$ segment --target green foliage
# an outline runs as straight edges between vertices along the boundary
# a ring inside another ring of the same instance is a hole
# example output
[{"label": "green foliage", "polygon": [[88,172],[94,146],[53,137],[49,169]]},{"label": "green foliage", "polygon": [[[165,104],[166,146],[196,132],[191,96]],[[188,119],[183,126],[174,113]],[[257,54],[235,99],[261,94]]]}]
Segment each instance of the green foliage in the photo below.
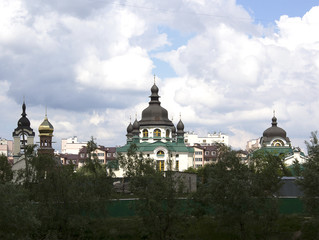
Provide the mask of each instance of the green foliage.
[{"label": "green foliage", "polygon": [[12,180],[13,176],[13,174],[10,163],[9,163],[7,158],[6,156],[1,154],[0,157],[0,184],[3,184]]},{"label": "green foliage", "polygon": [[[87,229],[82,226],[89,224],[92,220],[101,216],[105,217],[107,214],[107,201],[111,193],[112,185],[111,179],[107,174],[106,168],[97,161],[93,156],[93,160],[87,160],[85,166],[77,172],[74,171],[74,166],[70,165],[64,166],[59,164],[59,160],[54,158],[54,156],[42,154],[37,156],[32,152],[35,148],[30,148],[26,155],[26,169],[20,172],[20,177],[19,182],[24,187],[24,191],[28,192],[29,201],[36,203],[33,217],[41,223],[34,236],[35,240],[44,238],[53,239],[86,239]],[[93,148],[95,142],[90,143],[91,151]]]},{"label": "green foliage", "polygon": [[223,146],[219,151],[218,160],[217,164],[208,165],[204,167],[204,180],[200,186],[195,196],[196,202],[201,205],[212,209],[222,228],[228,225],[228,230],[237,234],[243,239],[255,238],[256,234],[261,232],[265,234],[275,226],[273,224],[278,216],[278,205],[274,195],[279,188],[281,163],[280,158],[273,156],[265,156],[253,159],[250,165],[244,164],[234,151],[227,147]]},{"label": "green foliage", "polygon": [[189,168],[184,171],[184,172],[189,173],[193,173],[197,174],[198,172],[198,168],[190,167]]},{"label": "green foliage", "polygon": [[307,210],[312,216],[319,217],[319,144],[317,134],[317,132],[311,132],[311,138],[310,142],[305,142],[307,147],[309,156],[307,160],[303,165],[303,170],[301,174],[302,176],[298,181],[304,193],[303,200],[305,204]]},{"label": "green foliage", "polygon": [[40,225],[40,223],[36,217],[36,206],[29,198],[28,192],[21,186],[8,183],[6,184],[0,184],[0,239],[31,239],[33,234]]},{"label": "green foliage", "polygon": [[[149,158],[144,158],[142,154],[137,152],[139,148],[134,144],[132,144],[126,156],[119,156],[120,165],[125,169],[125,175],[129,178],[131,191],[142,200],[140,201],[136,201],[135,206],[136,213],[142,218],[146,233],[145,237],[149,237],[153,239],[175,239],[181,232],[181,227],[183,223],[182,219],[183,215],[182,206],[178,200],[179,180],[175,177],[173,172],[169,170],[164,173],[156,169],[156,164],[154,160]],[[169,163],[168,169],[170,169],[170,160]]]}]

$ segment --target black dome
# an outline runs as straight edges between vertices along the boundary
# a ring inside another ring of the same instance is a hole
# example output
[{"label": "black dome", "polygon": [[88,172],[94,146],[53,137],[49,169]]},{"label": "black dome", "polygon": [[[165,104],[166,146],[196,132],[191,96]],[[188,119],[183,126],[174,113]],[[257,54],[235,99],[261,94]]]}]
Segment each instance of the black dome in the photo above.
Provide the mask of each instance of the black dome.
[{"label": "black dome", "polygon": [[277,127],[277,118],[274,116],[272,119],[272,127],[271,127],[267,129],[263,132],[263,137],[268,137],[266,138],[275,137],[280,137],[285,139],[286,137],[286,131],[283,129],[279,127]]},{"label": "black dome", "polygon": [[176,128],[177,127],[173,126],[172,133],[175,134],[176,132]]},{"label": "black dome", "polygon": [[132,133],[133,129],[133,125],[130,123],[127,128],[127,133]]},{"label": "black dome", "polygon": [[26,106],[24,102],[23,103],[22,108],[22,112],[21,116],[22,116],[19,120],[17,125],[19,126],[17,127],[30,127],[30,122],[28,118],[25,116],[27,116],[26,111]]},{"label": "black dome", "polygon": [[139,130],[139,128],[140,126],[138,121],[136,120],[135,120],[132,127],[134,131],[135,130]]},{"label": "black dome", "polygon": [[154,84],[151,89],[151,97],[150,95],[151,100],[148,107],[142,111],[142,118],[139,122],[141,127],[142,126],[159,125],[170,126],[174,126],[174,125],[171,120],[168,119],[168,112],[165,108],[161,107],[159,99],[158,91],[159,91],[158,87]]},{"label": "black dome", "polygon": [[184,125],[182,121],[180,120],[177,125],[177,130],[180,131],[184,131]]}]

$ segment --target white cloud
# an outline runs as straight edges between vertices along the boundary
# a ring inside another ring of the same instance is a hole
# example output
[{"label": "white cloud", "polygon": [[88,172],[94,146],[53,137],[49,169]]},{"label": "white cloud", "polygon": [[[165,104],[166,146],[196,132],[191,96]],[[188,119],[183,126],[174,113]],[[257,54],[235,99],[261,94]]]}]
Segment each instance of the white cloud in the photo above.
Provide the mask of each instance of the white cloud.
[{"label": "white cloud", "polygon": [[[266,29],[254,23],[248,12],[232,0],[206,0],[150,1],[140,0],[132,2],[74,1],[57,0],[46,2],[35,0],[2,0],[0,4],[0,98],[3,103],[0,111],[6,113],[6,128],[0,128],[1,132],[13,131],[19,117],[22,97],[26,96],[30,119],[37,125],[43,119],[43,106],[48,105],[49,119],[54,123],[56,139],[77,135],[84,141],[92,135],[106,145],[124,144],[129,115],[140,115],[148,103],[149,90],[152,84],[152,70],[156,67],[149,56],[154,56],[169,64],[176,71],[177,78],[158,79],[162,104],[177,123],[180,112],[186,128],[227,131],[231,135],[233,147],[242,147],[250,137],[258,136],[269,126],[273,108],[277,113],[280,126],[286,129],[289,136],[300,140],[317,127],[318,114],[314,110],[318,108],[317,94],[319,89],[319,35],[318,31],[319,7],[314,7],[302,16],[294,18],[283,16],[276,22],[277,30]],[[180,43],[176,36],[186,36]]]}]

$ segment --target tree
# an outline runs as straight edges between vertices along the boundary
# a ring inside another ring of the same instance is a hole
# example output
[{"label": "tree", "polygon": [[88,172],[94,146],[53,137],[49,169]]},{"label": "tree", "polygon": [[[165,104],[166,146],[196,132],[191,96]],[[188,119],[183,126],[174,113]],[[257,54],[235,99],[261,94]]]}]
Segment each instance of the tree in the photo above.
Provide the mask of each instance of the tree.
[{"label": "tree", "polygon": [[34,234],[40,225],[40,223],[36,216],[37,207],[29,198],[29,194],[27,190],[20,185],[18,185],[11,183],[0,184],[0,239],[16,240],[23,239],[32,239],[33,234]]},{"label": "tree", "polygon": [[205,179],[199,187],[198,191],[195,196],[195,202],[205,206],[207,208],[213,209],[213,213],[221,226],[228,226],[229,230],[237,234],[242,239],[254,238],[257,234],[261,233],[266,234],[273,227],[273,223],[276,218],[277,206],[274,196],[279,187],[280,178],[279,171],[281,163],[279,158],[274,156],[265,156],[262,158],[254,159],[250,165],[243,163],[241,159],[237,156],[236,152],[227,147],[223,146],[220,150],[216,164],[208,165],[204,166]]},{"label": "tree", "polygon": [[312,216],[319,217],[319,143],[318,139],[317,132],[312,132],[311,135],[310,142],[305,141],[309,155],[306,161],[303,165],[303,171],[301,171],[302,177],[297,180],[302,189],[304,194],[303,199],[306,209]]},{"label": "tree", "polygon": [[[73,165],[61,165],[58,160],[54,156],[45,154],[37,155],[33,152],[26,154],[28,167],[21,172],[21,176],[25,176],[22,183],[29,196],[30,201],[36,202],[36,219],[41,222],[41,227],[37,229],[35,239],[73,239],[86,238],[89,222],[98,216],[106,217],[106,204],[111,192],[112,183],[106,172],[105,168],[96,160],[88,160],[83,168],[75,173]],[[90,146],[96,145],[93,140]]]},{"label": "tree", "polygon": [[178,199],[179,180],[175,178],[174,173],[171,169],[170,161],[168,161],[168,171],[162,172],[158,169],[156,169],[156,162],[152,159],[143,157],[142,153],[138,153],[138,147],[133,143],[130,147],[126,156],[120,155],[118,156],[121,167],[125,170],[125,176],[129,178],[131,191],[140,199],[135,204],[135,209],[137,213],[141,218],[148,233],[152,239],[157,239],[161,240],[168,239],[175,239],[180,233],[180,229],[183,224],[182,218],[183,216],[182,203]]},{"label": "tree", "polygon": [[11,166],[6,156],[1,154],[0,157],[0,184],[2,184],[11,181],[13,177],[13,174]]}]

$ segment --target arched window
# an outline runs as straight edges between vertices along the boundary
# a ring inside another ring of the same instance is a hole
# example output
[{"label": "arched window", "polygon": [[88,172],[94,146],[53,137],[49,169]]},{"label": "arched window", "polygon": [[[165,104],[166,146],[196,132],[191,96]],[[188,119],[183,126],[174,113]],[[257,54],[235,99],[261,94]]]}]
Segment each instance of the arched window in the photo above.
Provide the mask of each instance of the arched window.
[{"label": "arched window", "polygon": [[166,138],[169,138],[170,134],[170,131],[168,130],[166,130]]},{"label": "arched window", "polygon": [[272,146],[279,147],[284,146],[284,142],[282,140],[276,139],[278,140],[274,140],[272,143]]},{"label": "arched window", "polygon": [[161,150],[157,152],[157,157],[164,157],[164,152]]},{"label": "arched window", "polygon": [[154,132],[154,137],[161,137],[161,133],[160,129],[155,129]]},{"label": "arched window", "polygon": [[164,160],[158,160],[157,163],[157,169],[160,171],[164,171],[164,165],[165,167],[164,163],[165,165]]},{"label": "arched window", "polygon": [[145,129],[143,131],[143,138],[147,138],[148,136],[148,131],[149,130]]}]

